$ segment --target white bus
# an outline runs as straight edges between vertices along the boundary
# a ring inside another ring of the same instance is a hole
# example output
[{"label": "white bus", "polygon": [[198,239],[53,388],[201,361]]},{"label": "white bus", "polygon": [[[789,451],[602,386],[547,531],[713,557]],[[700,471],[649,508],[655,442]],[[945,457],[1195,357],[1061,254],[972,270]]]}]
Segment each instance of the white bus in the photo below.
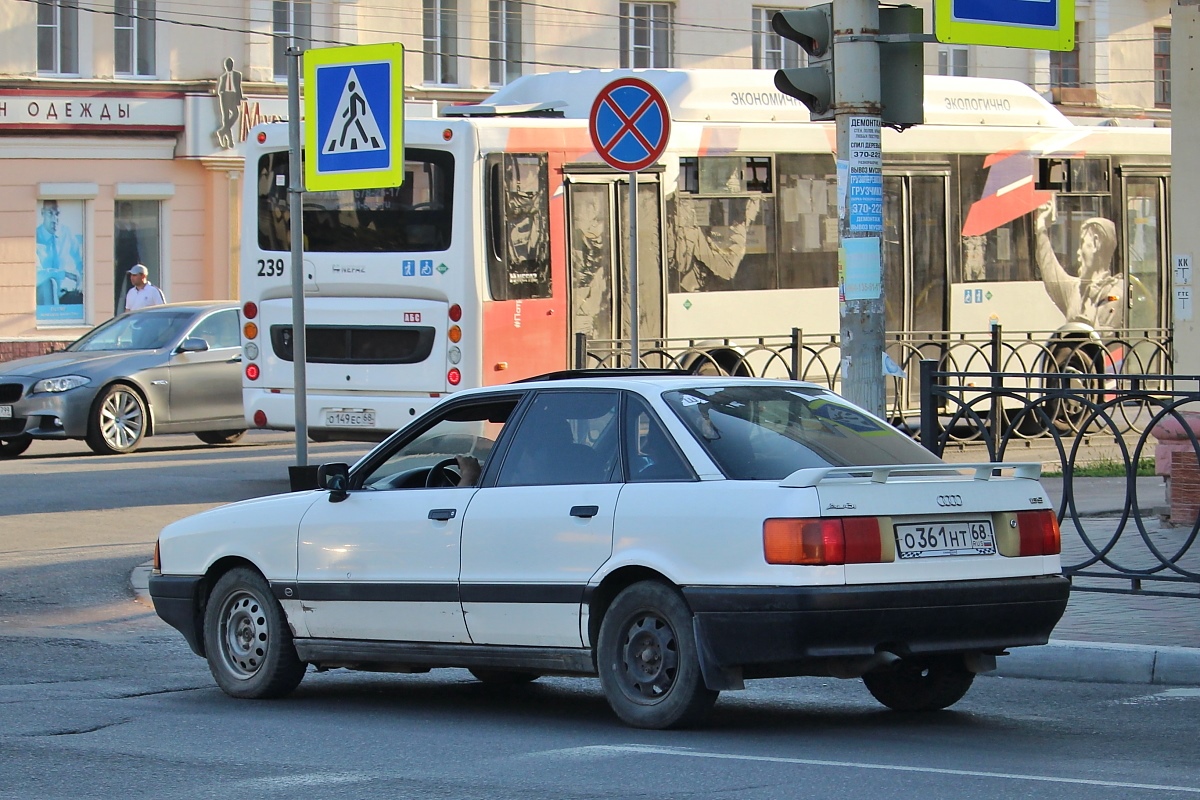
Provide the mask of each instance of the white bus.
[{"label": "white bus", "polygon": [[[305,193],[304,202],[308,425],[314,438],[378,438],[410,420],[446,392],[569,368],[576,334],[599,340],[629,337],[624,271],[627,258],[627,175],[606,167],[592,146],[586,122],[596,93],[618,77],[635,73],[661,90],[672,112],[671,140],[660,162],[638,174],[639,335],[646,341],[667,337],[718,342],[726,337],[839,332],[837,180],[834,125],[809,122],[807,108],[774,89],[772,70],[586,70],[526,76],[505,87],[481,105],[444,108],[438,118],[409,120],[405,127],[405,183],[397,189]],[[902,133],[884,131],[886,311],[888,332],[1022,330],[1164,329],[1170,325],[1165,301],[1170,132],[1153,128],[1075,125],[1025,85],[1012,81],[928,76],[926,80],[926,123]],[[275,122],[256,128],[246,146],[241,298],[245,317],[245,411],[256,427],[293,429],[287,128]],[[1086,259],[1110,278],[1080,281],[1072,273]]]}]

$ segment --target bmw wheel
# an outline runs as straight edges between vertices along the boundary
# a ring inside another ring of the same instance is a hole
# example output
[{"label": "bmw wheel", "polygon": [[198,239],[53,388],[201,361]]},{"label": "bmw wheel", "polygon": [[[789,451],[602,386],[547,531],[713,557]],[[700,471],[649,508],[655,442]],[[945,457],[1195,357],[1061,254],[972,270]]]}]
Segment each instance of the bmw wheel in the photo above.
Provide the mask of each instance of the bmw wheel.
[{"label": "bmw wheel", "polygon": [[107,455],[130,453],[137,449],[145,434],[148,420],[145,405],[137,391],[125,384],[114,384],[103,391],[93,405],[86,435],[86,443],[96,454]]},{"label": "bmw wheel", "polygon": [[18,456],[25,452],[30,446],[32,442],[32,437],[28,435],[23,434],[15,436],[0,439],[0,458],[13,458]]},{"label": "bmw wheel", "polygon": [[618,717],[631,726],[652,729],[679,727],[698,723],[708,715],[719,694],[705,685],[699,663],[690,610],[678,592],[662,583],[647,581],[630,585],[618,595],[604,616],[598,638],[596,659],[600,678],[607,700]]},{"label": "bmw wheel", "polygon": [[264,699],[283,697],[293,691],[303,678],[307,665],[299,659],[283,610],[273,596],[265,579],[255,571],[244,567],[231,570],[218,580],[208,601],[204,616],[204,639],[206,656],[211,673],[222,690],[233,698]]},{"label": "bmw wheel", "polygon": [[961,656],[938,657],[906,659],[893,666],[864,675],[862,679],[868,690],[880,703],[896,711],[927,711],[940,710],[951,706],[963,697],[972,685],[975,675],[966,668]]}]

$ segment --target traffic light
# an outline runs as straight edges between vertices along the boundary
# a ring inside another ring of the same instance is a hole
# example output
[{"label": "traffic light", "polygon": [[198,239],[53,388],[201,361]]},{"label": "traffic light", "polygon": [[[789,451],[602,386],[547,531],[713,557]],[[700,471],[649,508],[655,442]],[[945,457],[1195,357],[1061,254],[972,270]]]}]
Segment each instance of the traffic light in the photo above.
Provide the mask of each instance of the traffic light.
[{"label": "traffic light", "polygon": [[904,41],[905,35],[917,35],[923,33],[923,11],[920,7],[904,6],[880,8],[880,34],[885,35],[899,35],[900,41],[882,41],[879,46],[881,117],[882,124],[902,129],[924,123],[924,54],[922,41]]},{"label": "traffic light", "polygon": [[811,120],[834,120],[833,36],[832,4],[827,3],[805,9],[776,12],[772,19],[772,27],[781,37],[794,41],[808,54],[808,67],[776,70],[775,85],[783,93],[798,99],[809,108]]}]

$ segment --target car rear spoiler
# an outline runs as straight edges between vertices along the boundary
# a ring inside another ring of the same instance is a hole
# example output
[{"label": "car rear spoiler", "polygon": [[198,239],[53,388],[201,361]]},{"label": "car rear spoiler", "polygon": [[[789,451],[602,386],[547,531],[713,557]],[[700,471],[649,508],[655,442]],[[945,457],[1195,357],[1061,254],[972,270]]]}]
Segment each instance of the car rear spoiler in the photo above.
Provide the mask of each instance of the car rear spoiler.
[{"label": "car rear spoiler", "polygon": [[921,464],[808,468],[797,470],[780,481],[780,487],[795,488],[813,487],[825,481],[838,479],[858,481],[868,477],[872,483],[886,483],[894,476],[908,475],[941,476],[964,478],[966,471],[974,471],[973,480],[989,480],[996,477],[1005,477],[1004,473],[1011,470],[1011,477],[1034,480],[1040,478],[1042,465],[1036,462],[979,462],[956,464]]}]

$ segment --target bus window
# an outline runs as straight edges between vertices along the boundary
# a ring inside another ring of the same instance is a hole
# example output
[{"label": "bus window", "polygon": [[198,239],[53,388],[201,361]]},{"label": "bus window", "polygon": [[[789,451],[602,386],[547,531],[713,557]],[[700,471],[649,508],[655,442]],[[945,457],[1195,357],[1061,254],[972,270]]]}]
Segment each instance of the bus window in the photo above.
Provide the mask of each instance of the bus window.
[{"label": "bus window", "polygon": [[[988,218],[986,232],[960,236],[962,252],[960,273],[955,279],[960,282],[1039,281],[1039,274],[1034,263],[1033,246],[1032,210],[1011,220],[1004,214],[1005,208],[995,203],[995,184],[1005,178],[993,178],[989,184],[989,168],[984,167],[984,155],[965,155],[960,157],[960,194],[962,206],[960,219]],[[1027,171],[1031,175],[1035,167],[1032,156],[1016,154],[1005,160],[1005,168],[1021,173]],[[1022,164],[1007,164],[1014,159],[1022,160]],[[991,172],[1002,167],[992,166]]]},{"label": "bus window", "polygon": [[834,160],[832,154],[779,154],[778,159],[779,251],[779,289],[824,288],[837,286],[837,256],[839,240],[836,197],[837,181]]},{"label": "bus window", "polygon": [[[304,249],[309,252],[421,252],[446,250],[450,245],[452,229],[453,156],[446,152],[410,148],[405,150],[405,182],[399,187],[340,191],[308,192],[304,194]],[[263,154],[259,162],[259,246],[264,251],[286,251],[290,249],[290,226],[287,194],[288,152]]]},{"label": "bus window", "polygon": [[717,156],[681,159],[681,186],[696,185],[697,193],[677,189],[667,207],[667,220],[671,291],[687,292],[773,289],[778,287],[775,244],[775,197],[770,194],[769,167],[770,159],[765,157]]},{"label": "bus window", "polygon": [[486,173],[486,207],[489,289],[494,300],[507,300],[551,297],[549,230],[549,202],[547,158],[545,154],[495,154],[488,157]]}]

